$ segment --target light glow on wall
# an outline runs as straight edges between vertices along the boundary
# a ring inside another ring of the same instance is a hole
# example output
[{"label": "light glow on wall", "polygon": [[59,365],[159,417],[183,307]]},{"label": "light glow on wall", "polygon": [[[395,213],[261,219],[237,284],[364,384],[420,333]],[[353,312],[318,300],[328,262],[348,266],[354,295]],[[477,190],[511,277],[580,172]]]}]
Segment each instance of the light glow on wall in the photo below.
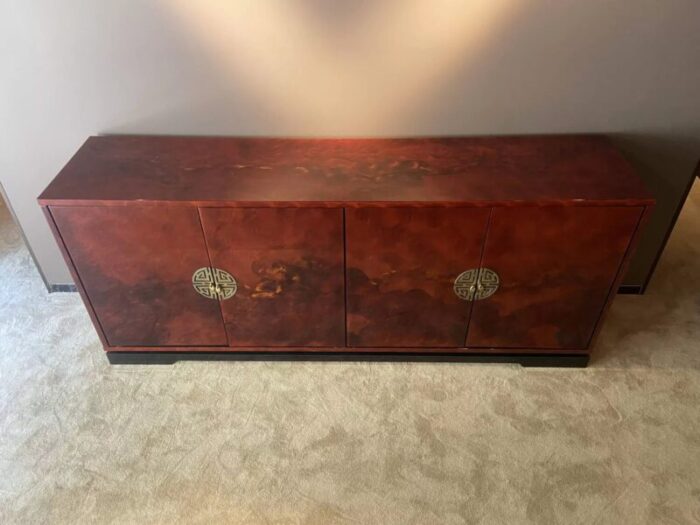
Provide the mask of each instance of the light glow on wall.
[{"label": "light glow on wall", "polygon": [[173,11],[182,27],[209,56],[215,67],[221,69],[222,81],[235,85],[243,83],[275,117],[280,119],[281,128],[313,133],[319,130],[340,130],[342,134],[360,134],[381,133],[391,121],[432,97],[432,91],[456,65],[464,66],[479,53],[523,0],[391,0],[357,3],[351,16],[344,17],[347,13],[332,14],[333,25],[313,11],[318,2],[286,0],[227,1],[223,0],[163,0],[164,6]]}]

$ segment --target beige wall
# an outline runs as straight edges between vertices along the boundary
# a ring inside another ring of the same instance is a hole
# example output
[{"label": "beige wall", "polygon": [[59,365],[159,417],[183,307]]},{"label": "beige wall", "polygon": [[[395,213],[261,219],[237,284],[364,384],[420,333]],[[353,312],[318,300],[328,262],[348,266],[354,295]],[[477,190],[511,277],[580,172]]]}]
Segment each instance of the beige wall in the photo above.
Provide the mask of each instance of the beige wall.
[{"label": "beige wall", "polygon": [[625,282],[640,285],[647,273],[700,153],[700,6],[699,0],[378,0],[368,1],[278,0],[111,0],[4,0],[0,9],[0,180],[49,283],[67,283],[71,280],[34,199],[88,135],[102,133],[222,134],[235,135],[419,135],[492,134],[593,131],[614,134],[659,199],[658,211]]}]

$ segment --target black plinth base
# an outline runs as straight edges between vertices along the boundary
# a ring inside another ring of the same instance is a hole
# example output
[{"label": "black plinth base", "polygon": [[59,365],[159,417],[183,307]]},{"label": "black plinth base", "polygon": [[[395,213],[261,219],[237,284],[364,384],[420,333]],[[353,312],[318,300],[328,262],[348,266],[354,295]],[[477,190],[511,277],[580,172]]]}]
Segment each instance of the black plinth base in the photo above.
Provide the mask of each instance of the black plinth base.
[{"label": "black plinth base", "polygon": [[621,285],[618,289],[618,294],[633,294],[642,295],[644,292],[642,286],[634,285]]},{"label": "black plinth base", "polygon": [[171,364],[183,360],[206,361],[228,360],[309,361],[397,361],[422,362],[504,363],[513,363],[528,367],[586,367],[589,361],[589,356],[585,354],[470,354],[425,353],[367,352],[360,353],[352,352],[168,352],[108,351],[107,356],[110,364]]}]

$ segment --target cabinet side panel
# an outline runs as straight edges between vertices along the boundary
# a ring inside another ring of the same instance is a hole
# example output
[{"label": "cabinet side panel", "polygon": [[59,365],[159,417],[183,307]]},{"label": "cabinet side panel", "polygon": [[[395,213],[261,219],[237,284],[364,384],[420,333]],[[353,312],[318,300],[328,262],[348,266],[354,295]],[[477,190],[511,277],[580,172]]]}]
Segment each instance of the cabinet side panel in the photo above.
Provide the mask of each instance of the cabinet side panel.
[{"label": "cabinet side panel", "polygon": [[611,287],[598,319],[590,340],[588,346],[593,348],[602,327],[603,321],[611,305],[621,286],[626,274],[628,268],[635,253],[642,234],[653,212],[654,206],[645,206],[640,215],[638,222],[620,266],[618,269],[616,278]]},{"label": "cabinet side panel", "polygon": [[51,208],[42,206],[42,210],[52,232],[71,275],[81,298],[85,306],[102,345],[106,351],[109,345],[105,337],[103,328],[100,324],[94,309],[91,303],[78,273],[62,238],[51,212]]},{"label": "cabinet side panel", "polygon": [[478,268],[486,226],[491,209],[445,208],[362,208],[346,210],[346,238],[348,313],[347,323],[348,345],[354,347],[463,347],[471,304],[458,298],[453,291],[454,280],[465,270]]},{"label": "cabinet side panel", "polygon": [[201,296],[192,288],[192,275],[195,270],[210,265],[196,208],[184,208],[135,206],[123,207],[52,207],[51,212],[69,254],[110,346],[225,346],[227,342],[218,302]]},{"label": "cabinet side panel", "polygon": [[238,288],[235,296],[222,302],[222,309],[231,346],[271,347],[298,346],[316,347],[321,346],[341,347],[345,345],[343,262],[343,220],[342,209],[302,208],[201,208],[200,212],[213,266],[226,270],[237,280]]},{"label": "cabinet side panel", "polygon": [[500,278],[500,286],[495,294],[474,304],[467,342],[468,347],[583,349],[587,347],[640,218],[643,207],[532,207],[528,208],[498,208],[494,210],[486,240],[482,265],[496,272]]}]

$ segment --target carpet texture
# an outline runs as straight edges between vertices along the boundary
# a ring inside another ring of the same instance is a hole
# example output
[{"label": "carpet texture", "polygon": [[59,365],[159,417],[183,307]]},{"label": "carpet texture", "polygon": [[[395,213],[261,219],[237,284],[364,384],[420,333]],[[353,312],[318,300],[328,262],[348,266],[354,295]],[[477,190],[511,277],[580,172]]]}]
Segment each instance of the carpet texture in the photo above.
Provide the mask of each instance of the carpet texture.
[{"label": "carpet texture", "polygon": [[185,362],[170,366],[109,366],[78,294],[47,294],[6,208],[0,209],[0,523],[72,523],[419,524],[502,523],[585,524],[680,524],[700,522],[700,187],[695,186],[646,296],[617,296],[588,369],[524,369],[514,365],[383,363]]}]

